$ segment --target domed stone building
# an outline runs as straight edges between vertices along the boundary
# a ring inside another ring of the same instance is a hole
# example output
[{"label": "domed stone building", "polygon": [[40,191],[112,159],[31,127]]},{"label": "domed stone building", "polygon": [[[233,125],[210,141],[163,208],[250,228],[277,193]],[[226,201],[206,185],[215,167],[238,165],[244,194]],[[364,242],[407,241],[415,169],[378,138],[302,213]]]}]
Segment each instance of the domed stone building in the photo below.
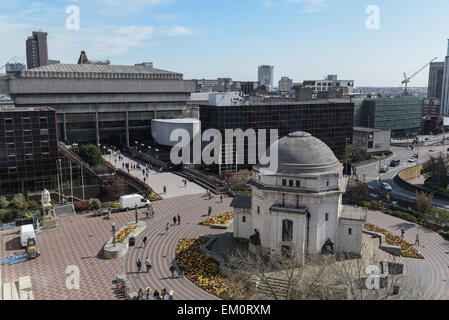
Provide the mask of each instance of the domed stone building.
[{"label": "domed stone building", "polygon": [[262,165],[253,166],[253,179],[249,182],[252,190],[251,197],[235,197],[231,205],[234,209],[234,238],[249,240],[253,246],[260,247],[263,252],[273,258],[279,258],[283,254],[295,253],[300,259],[309,254],[320,254],[325,250],[360,255],[362,246],[362,227],[366,217],[366,209],[342,205],[342,195],[346,190],[347,178],[343,178],[343,167],[332,151],[325,143],[305,132],[294,132],[278,141],[278,171],[274,174],[265,174]]}]

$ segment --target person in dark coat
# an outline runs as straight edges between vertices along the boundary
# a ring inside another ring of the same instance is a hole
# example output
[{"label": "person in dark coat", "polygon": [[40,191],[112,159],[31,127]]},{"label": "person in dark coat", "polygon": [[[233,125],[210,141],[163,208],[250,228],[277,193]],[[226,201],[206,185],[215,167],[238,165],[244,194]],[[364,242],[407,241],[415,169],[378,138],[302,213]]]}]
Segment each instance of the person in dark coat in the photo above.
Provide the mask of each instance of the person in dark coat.
[{"label": "person in dark coat", "polygon": [[160,295],[157,289],[156,288],[153,295],[154,299],[155,300],[160,300]]},{"label": "person in dark coat", "polygon": [[210,216],[212,211],[212,207],[210,206],[209,205],[208,212],[208,216]]},{"label": "person in dark coat", "polygon": [[171,273],[172,278],[176,277],[175,276],[175,273],[176,269],[174,265],[172,263],[169,269]]},{"label": "person in dark coat", "polygon": [[175,215],[173,218],[173,225],[176,225],[177,221],[177,219]]},{"label": "person in dark coat", "polygon": [[141,271],[142,263],[140,259],[139,258],[136,262],[137,268],[139,273]]},{"label": "person in dark coat", "polygon": [[180,264],[178,267],[178,277],[179,275],[182,279],[184,277],[185,267],[183,264]]},{"label": "person in dark coat", "polygon": [[178,213],[177,220],[178,220],[178,224],[179,226],[181,222],[181,218],[179,214]]},{"label": "person in dark coat", "polygon": [[147,236],[145,236],[142,241],[143,241],[144,246],[146,246],[147,240]]}]

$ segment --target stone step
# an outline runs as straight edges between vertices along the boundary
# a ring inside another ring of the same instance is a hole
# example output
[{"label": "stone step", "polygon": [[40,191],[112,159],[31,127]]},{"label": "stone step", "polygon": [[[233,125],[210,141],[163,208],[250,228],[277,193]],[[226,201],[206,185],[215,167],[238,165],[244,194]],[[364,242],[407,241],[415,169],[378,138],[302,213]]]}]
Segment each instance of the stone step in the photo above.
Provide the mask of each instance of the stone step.
[{"label": "stone step", "polygon": [[7,282],[3,284],[3,300],[12,300],[11,293],[11,283],[9,282]]},{"label": "stone step", "polygon": [[18,281],[16,282],[11,282],[11,294],[12,300],[20,300],[19,292],[18,287]]}]

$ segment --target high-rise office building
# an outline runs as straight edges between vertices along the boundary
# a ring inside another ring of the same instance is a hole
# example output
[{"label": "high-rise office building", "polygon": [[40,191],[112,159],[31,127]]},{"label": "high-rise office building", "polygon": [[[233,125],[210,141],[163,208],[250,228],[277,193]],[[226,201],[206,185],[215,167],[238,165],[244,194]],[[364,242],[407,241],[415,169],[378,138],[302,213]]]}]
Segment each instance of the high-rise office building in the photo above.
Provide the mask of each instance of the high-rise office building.
[{"label": "high-rise office building", "polygon": [[273,90],[274,76],[274,67],[269,65],[263,65],[258,67],[258,80],[260,84],[265,86],[268,92]]},{"label": "high-rise office building", "polygon": [[440,114],[443,115],[448,115],[449,113],[449,39],[448,42],[448,46],[447,53],[445,59],[444,66],[443,81],[442,88],[441,103]]},{"label": "high-rise office building", "polygon": [[17,107],[15,108],[0,108],[0,195],[39,191],[45,188],[49,189],[55,187],[56,181],[57,137],[56,126],[56,114],[54,109],[46,107],[31,107],[23,108]]},{"label": "high-rise office building", "polygon": [[428,98],[436,98],[441,99],[443,82],[444,68],[444,62],[434,62],[430,64],[429,74],[428,87]]},{"label": "high-rise office building", "polygon": [[33,31],[33,35],[29,37],[26,42],[27,67],[29,69],[48,65],[48,57],[47,36],[47,32],[37,32]]}]

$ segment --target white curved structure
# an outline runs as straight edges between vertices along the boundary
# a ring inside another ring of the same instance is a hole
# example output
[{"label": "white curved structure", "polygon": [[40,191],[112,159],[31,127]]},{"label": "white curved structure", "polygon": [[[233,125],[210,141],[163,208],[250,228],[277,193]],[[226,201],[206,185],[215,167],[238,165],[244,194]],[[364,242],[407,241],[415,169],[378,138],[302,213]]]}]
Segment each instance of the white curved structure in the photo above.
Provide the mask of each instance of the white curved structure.
[{"label": "white curved structure", "polygon": [[153,119],[151,126],[152,136],[157,143],[161,145],[168,146],[174,146],[178,141],[170,141],[170,136],[173,131],[177,129],[183,129],[187,130],[192,139],[195,135],[201,133],[201,124],[200,120],[193,118],[184,118],[180,119]]}]

